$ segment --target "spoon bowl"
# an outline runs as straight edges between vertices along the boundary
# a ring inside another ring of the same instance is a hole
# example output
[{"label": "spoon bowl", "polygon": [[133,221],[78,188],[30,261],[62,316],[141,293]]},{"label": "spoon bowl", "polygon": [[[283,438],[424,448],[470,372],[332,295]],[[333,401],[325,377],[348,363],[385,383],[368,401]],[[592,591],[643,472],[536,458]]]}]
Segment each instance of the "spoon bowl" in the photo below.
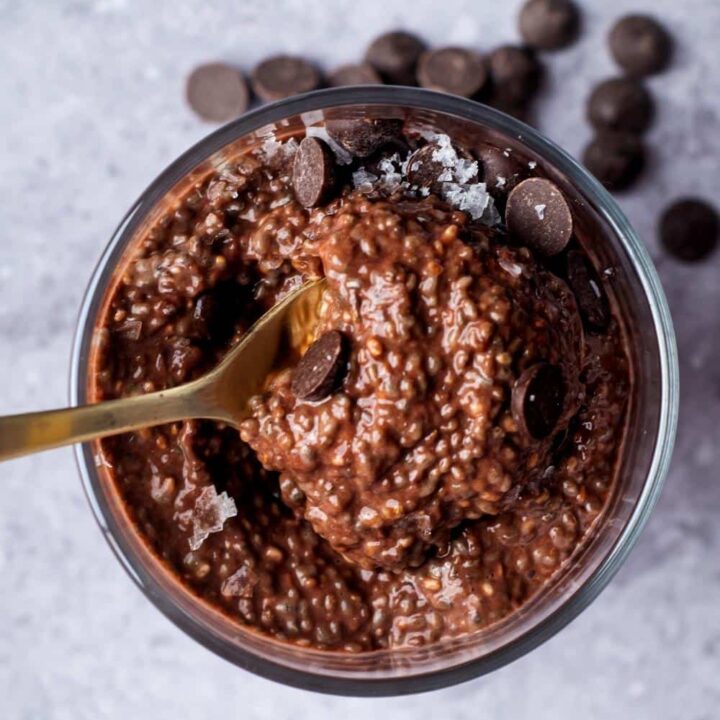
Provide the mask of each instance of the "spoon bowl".
[{"label": "spoon bowl", "polygon": [[217,367],[196,380],[167,390],[79,407],[0,417],[0,461],[60,446],[184,419],[199,418],[222,421],[237,427],[246,416],[250,398],[262,389],[270,374],[290,358],[302,353],[312,339],[325,286],[324,279],[309,281],[287,294],[248,330]]}]

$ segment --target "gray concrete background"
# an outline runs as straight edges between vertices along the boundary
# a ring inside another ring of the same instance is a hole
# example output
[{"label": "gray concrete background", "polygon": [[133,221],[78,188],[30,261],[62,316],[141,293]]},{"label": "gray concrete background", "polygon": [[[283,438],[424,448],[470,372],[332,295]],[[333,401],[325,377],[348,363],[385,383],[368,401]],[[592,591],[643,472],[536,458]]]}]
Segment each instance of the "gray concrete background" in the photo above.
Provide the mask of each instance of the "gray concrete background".
[{"label": "gray concrete background", "polygon": [[[3,720],[232,717],[255,718],[456,718],[609,718],[710,720],[720,713],[720,435],[720,253],[699,267],[681,267],[658,252],[654,229],[658,210],[673,196],[699,193],[717,201],[720,160],[720,85],[716,59],[720,9],[718,0],[584,0],[585,32],[574,49],[547,57],[550,78],[539,106],[539,127],[576,154],[589,136],[581,104],[592,82],[614,72],[603,43],[608,24],[623,11],[653,10],[675,33],[679,46],[672,70],[650,82],[659,102],[658,120],[650,135],[652,173],[620,201],[658,261],[679,334],[683,390],[680,433],[672,470],[663,498],[635,552],[610,587],[578,620],[542,648],[490,677],[434,694],[398,699],[364,700],[324,697],[274,685],[232,667],[182,635],[139,594],[102,540],[83,496],[69,448],[0,466],[0,716]],[[222,57],[248,67],[268,53],[285,49],[331,64],[359,57],[369,39],[383,29],[405,25],[436,43],[467,43],[481,48],[516,39],[514,24],[518,0],[335,0],[156,0],[0,0],[0,413],[44,408],[65,403],[71,336],[81,295],[99,254],[119,219],[148,182],[174,157],[213,128],[197,121],[182,104],[185,73],[198,61]]]}]

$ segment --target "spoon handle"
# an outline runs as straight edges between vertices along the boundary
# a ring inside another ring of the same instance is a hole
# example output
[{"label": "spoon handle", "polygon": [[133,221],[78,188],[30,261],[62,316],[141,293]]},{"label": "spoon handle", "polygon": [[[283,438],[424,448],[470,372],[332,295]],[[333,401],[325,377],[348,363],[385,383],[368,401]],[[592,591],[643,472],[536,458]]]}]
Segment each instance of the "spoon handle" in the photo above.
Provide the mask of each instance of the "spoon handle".
[{"label": "spoon handle", "polygon": [[217,404],[206,387],[196,382],[191,383],[168,390],[78,407],[0,417],[0,461],[56,447],[193,417],[224,419],[218,416]]}]

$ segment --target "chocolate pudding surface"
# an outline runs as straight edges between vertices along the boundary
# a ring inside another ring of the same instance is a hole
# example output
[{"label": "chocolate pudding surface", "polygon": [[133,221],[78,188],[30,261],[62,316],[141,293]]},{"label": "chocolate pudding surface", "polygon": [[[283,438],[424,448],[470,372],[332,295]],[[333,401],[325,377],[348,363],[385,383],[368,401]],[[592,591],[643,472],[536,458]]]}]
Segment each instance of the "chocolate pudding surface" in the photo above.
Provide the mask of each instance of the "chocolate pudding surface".
[{"label": "chocolate pudding surface", "polygon": [[574,232],[565,200],[537,165],[481,140],[468,149],[444,135],[358,121],[355,127],[329,127],[308,137],[272,138],[230,159],[166,201],[163,212],[134,239],[118,272],[98,324],[90,395],[100,401],[173,387],[209,371],[262,313],[306,279],[325,276],[327,284],[316,335],[317,362],[294,357],[250,403],[248,416],[238,429],[209,421],[186,421],[109,438],[98,444],[103,466],[134,526],[149,548],[186,588],[242,626],[300,646],[350,652],[423,645],[482,630],[517,611],[566,570],[602,524],[603,514],[618,486],[618,466],[633,382],[621,324],[606,294],[604,275],[585,251],[590,241]]}]

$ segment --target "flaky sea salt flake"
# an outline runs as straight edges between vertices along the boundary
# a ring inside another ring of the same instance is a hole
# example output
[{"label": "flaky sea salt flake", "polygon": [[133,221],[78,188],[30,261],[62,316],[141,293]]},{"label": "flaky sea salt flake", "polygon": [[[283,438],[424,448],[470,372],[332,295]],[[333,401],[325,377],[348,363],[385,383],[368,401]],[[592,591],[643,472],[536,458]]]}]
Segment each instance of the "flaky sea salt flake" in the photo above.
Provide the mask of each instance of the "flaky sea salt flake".
[{"label": "flaky sea salt flake", "polygon": [[446,183],[443,188],[443,195],[445,200],[459,210],[466,212],[475,220],[481,219],[485,214],[487,209],[492,206],[494,209],[494,204],[488,192],[484,183],[478,183],[466,185],[462,185],[455,183]]},{"label": "flaky sea salt flake", "polygon": [[363,166],[352,174],[352,180],[355,188],[367,190],[372,188],[372,185],[378,181],[378,176],[367,171]]},{"label": "flaky sea salt flake", "polygon": [[196,500],[192,516],[193,532],[189,542],[191,549],[195,551],[199,549],[210,534],[220,532],[223,528],[226,520],[237,515],[237,508],[233,499],[224,491],[218,495],[214,485],[210,485],[204,488]]},{"label": "flaky sea salt flake", "polygon": [[396,167],[396,163],[399,164],[399,157],[396,153],[393,157],[382,159],[378,164],[378,168],[382,174],[379,178],[379,182],[384,189],[388,191],[392,191],[401,185],[403,180],[403,176]]},{"label": "flaky sea salt flake", "polygon": [[535,211],[539,220],[544,220],[544,216],[546,207],[546,204],[538,204],[534,206]]},{"label": "flaky sea salt flake", "polygon": [[452,168],[456,166],[458,159],[457,154],[448,135],[442,134],[435,134],[434,139],[436,147],[432,153],[432,160],[439,163],[446,168]]},{"label": "flaky sea salt flake", "polygon": [[247,565],[242,565],[236,572],[226,578],[221,587],[221,592],[224,597],[233,597],[252,598],[254,588],[258,581],[256,573]]},{"label": "flaky sea salt flake", "polygon": [[455,177],[457,181],[462,184],[466,184],[473,180],[478,174],[478,170],[479,170],[477,161],[470,160],[462,158],[459,158],[456,163],[455,168]]}]

